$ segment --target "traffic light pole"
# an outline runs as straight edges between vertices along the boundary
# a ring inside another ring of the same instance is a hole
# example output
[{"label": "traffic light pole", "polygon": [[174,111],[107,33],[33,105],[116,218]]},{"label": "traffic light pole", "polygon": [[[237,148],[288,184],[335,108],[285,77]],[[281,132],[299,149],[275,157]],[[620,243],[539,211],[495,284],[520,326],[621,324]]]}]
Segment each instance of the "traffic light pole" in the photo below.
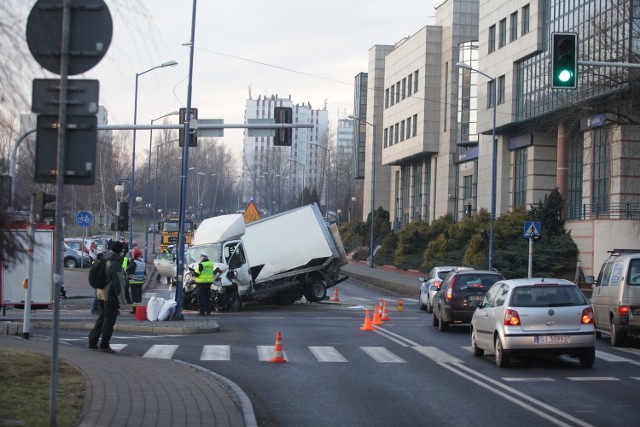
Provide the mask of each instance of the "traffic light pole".
[{"label": "traffic light pole", "polygon": [[640,68],[640,63],[621,63],[613,62],[591,61],[582,61],[580,60],[576,62],[578,65],[591,66],[613,67],[630,68]]}]

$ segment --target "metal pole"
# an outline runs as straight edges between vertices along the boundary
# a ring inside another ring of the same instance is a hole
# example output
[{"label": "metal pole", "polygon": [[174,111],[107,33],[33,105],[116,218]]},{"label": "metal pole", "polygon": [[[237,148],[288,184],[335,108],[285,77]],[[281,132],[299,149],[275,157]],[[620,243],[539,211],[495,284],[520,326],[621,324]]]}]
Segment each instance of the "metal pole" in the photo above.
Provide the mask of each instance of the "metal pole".
[{"label": "metal pole", "polygon": [[188,83],[186,114],[183,150],[182,184],[180,202],[178,243],[177,274],[176,299],[177,304],[174,316],[176,320],[183,320],[182,310],[183,290],[184,256],[185,234],[184,235],[186,198],[187,191],[188,163],[190,132],[192,83],[195,35],[196,9],[197,0],[193,0],[192,20],[190,50],[189,74]]},{"label": "metal pole", "polygon": [[159,146],[157,143],[156,148],[156,166],[155,170],[154,191],[153,197],[154,213],[154,221],[153,238],[153,242],[152,246],[153,246],[152,252],[155,254],[156,233],[157,223],[155,220],[156,216],[157,196],[157,186],[158,174],[159,152]]},{"label": "metal pole", "polygon": [[[133,246],[134,211],[135,197],[135,165],[136,143],[136,131],[134,127],[133,133],[132,163],[131,181],[129,201],[130,202],[129,223],[129,241],[128,246],[130,252]],[[135,86],[134,109],[134,126],[137,124],[137,110],[139,73],[136,73]]]},{"label": "metal pole", "polygon": [[[149,132],[149,138],[148,161],[148,167],[147,190],[147,201],[150,196],[151,168],[151,164],[152,142],[152,136],[153,128]],[[148,239],[149,217],[149,208],[148,203],[146,203],[145,216],[145,232],[144,253],[144,257],[145,263],[147,260]],[[154,119],[151,120],[151,125],[153,125]]]},{"label": "metal pole", "polygon": [[30,331],[31,303],[32,299],[33,277],[34,248],[35,244],[35,194],[32,194],[30,208],[29,220],[27,232],[28,238],[28,256],[29,254],[27,272],[27,287],[25,290],[25,301],[23,317],[23,339],[29,339]]},{"label": "metal pole", "polygon": [[[372,144],[372,171],[371,194],[371,217],[370,254],[370,258],[369,267],[374,269],[374,225],[375,203],[375,185],[376,155],[376,146],[375,142],[376,134],[376,129],[375,124],[371,124],[373,133]],[[370,124],[366,120],[365,123]]]},{"label": "metal pole", "polygon": [[497,99],[497,81],[495,78],[491,78],[493,89],[493,119],[492,142],[492,171],[491,194],[491,209],[490,228],[489,251],[489,270],[493,270],[494,260],[494,225],[496,214],[496,197],[497,175],[497,149],[498,151],[496,136],[496,121]]},{"label": "metal pole", "polygon": [[529,240],[528,263],[528,278],[532,278],[532,272],[533,252],[534,246],[533,241],[533,237],[531,237],[527,240]]}]

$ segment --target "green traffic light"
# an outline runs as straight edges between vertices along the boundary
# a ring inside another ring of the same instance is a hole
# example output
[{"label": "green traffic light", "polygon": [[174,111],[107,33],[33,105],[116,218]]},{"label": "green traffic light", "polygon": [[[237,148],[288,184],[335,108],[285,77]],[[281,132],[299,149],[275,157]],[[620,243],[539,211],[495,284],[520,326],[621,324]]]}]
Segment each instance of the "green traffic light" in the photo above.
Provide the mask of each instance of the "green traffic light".
[{"label": "green traffic light", "polygon": [[559,74],[558,75],[558,80],[565,83],[570,81],[573,77],[573,73],[569,70],[561,70]]}]

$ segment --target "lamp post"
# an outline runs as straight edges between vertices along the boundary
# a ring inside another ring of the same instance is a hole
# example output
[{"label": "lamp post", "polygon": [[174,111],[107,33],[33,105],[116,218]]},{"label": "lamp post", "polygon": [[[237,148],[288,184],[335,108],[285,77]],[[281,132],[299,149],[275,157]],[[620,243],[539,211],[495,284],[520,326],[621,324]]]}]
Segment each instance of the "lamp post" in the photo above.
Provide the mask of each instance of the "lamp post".
[{"label": "lamp post", "polygon": [[[153,236],[152,253],[156,254],[155,253],[156,232],[157,231],[159,231],[157,226],[157,222],[155,220],[155,213],[156,211],[154,211],[154,223],[155,225],[153,229]],[[160,216],[161,220],[162,218],[162,209],[157,209],[157,212]],[[155,198],[155,192],[154,194],[154,200]]]},{"label": "lamp post", "polygon": [[[114,186],[114,190],[116,194],[117,199],[116,214],[118,217],[120,214],[120,207],[122,195],[124,192],[124,186],[120,184],[118,184]],[[115,237],[116,241],[120,241],[120,232],[116,226],[116,235]]]},{"label": "lamp post", "polygon": [[[303,206],[304,202],[304,193],[305,177],[306,165],[293,159],[290,159],[290,163],[293,162],[298,164],[302,166],[303,168],[303,179],[302,184],[301,201],[301,205],[299,206]],[[289,182],[289,186],[291,183],[291,179]]]},{"label": "lamp post", "polygon": [[352,210],[355,217],[355,206],[356,198],[357,197],[353,196],[351,198],[351,205],[349,209],[349,222],[351,222],[352,218]]},{"label": "lamp post", "polygon": [[[152,135],[153,129],[150,129],[149,134],[148,166],[147,190],[147,194],[150,195],[151,169],[152,141]],[[148,213],[149,209],[146,210],[145,229],[144,259],[147,260],[148,237],[149,221],[149,215]],[[179,114],[179,111],[174,111],[151,120],[151,125],[153,125],[154,121],[173,115]],[[154,195],[153,206],[156,207],[155,188],[155,182],[154,184]],[[154,243],[154,248],[153,252],[155,253],[155,227],[153,233]],[[157,167],[156,169],[156,180],[157,178]],[[154,214],[155,217],[155,211]]]},{"label": "lamp post", "polygon": [[474,68],[470,65],[463,62],[457,62],[456,66],[476,72],[484,76],[492,82],[492,101],[493,113],[492,136],[492,168],[491,189],[490,226],[489,245],[488,266],[489,270],[493,269],[494,259],[494,225],[496,213],[496,197],[497,175],[497,151],[496,128],[497,89],[497,83],[496,79],[481,71]]},{"label": "lamp post", "polygon": [[372,140],[372,160],[371,183],[371,220],[370,243],[370,254],[369,267],[374,269],[374,225],[375,203],[375,188],[376,180],[375,182],[376,159],[376,146],[375,142],[376,136],[376,128],[375,124],[370,123],[367,121],[358,117],[351,115],[347,117],[349,118],[364,123],[372,127],[372,131],[373,135]]},{"label": "lamp post", "polygon": [[327,167],[326,186],[326,193],[325,197],[326,199],[326,203],[325,220],[327,220],[328,222],[329,216],[329,178],[330,166],[331,150],[322,146],[318,144],[313,143],[309,143],[309,145],[312,145],[318,147],[322,149],[327,153],[328,163]]},{"label": "lamp post", "polygon": [[[138,92],[138,80],[140,76],[158,68],[161,68],[178,65],[176,61],[168,61],[139,73],[136,72],[134,101],[134,119],[133,123],[135,127],[137,123],[137,114]],[[133,193],[135,185],[135,163],[136,141],[136,130],[134,127],[133,133],[132,163],[131,182],[131,192]],[[130,231],[129,229],[130,242],[133,242],[133,230],[134,216],[133,203],[130,203]]]}]

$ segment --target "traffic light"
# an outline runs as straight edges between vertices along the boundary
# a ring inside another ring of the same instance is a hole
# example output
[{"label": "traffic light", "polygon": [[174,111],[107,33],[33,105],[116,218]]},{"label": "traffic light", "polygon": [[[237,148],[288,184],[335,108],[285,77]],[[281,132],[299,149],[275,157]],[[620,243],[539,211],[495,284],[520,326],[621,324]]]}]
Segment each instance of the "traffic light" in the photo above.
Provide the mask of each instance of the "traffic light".
[{"label": "traffic light", "polygon": [[128,231],[129,223],[129,203],[124,201],[118,202],[118,214],[116,220],[116,225],[117,231]]},{"label": "traffic light", "polygon": [[56,201],[56,196],[51,194],[47,194],[41,191],[36,193],[35,194],[35,220],[41,222],[48,218],[55,218],[55,209],[45,207],[47,204]]},{"label": "traffic light", "polygon": [[[197,147],[197,139],[196,130],[190,127],[189,147]],[[186,108],[179,108],[179,123],[184,124],[186,120]],[[181,128],[179,131],[179,146],[182,147],[184,146],[185,134],[185,129]],[[198,116],[198,112],[197,108],[190,108],[191,118],[197,120]]]},{"label": "traffic light", "polygon": [[[278,128],[280,129],[275,129],[274,146],[292,146],[292,128]],[[276,124],[292,124],[293,120],[292,107],[274,107],[274,118]]]},{"label": "traffic light", "polygon": [[551,53],[552,55],[551,60],[552,88],[576,88],[577,84],[577,33],[552,33]]}]

